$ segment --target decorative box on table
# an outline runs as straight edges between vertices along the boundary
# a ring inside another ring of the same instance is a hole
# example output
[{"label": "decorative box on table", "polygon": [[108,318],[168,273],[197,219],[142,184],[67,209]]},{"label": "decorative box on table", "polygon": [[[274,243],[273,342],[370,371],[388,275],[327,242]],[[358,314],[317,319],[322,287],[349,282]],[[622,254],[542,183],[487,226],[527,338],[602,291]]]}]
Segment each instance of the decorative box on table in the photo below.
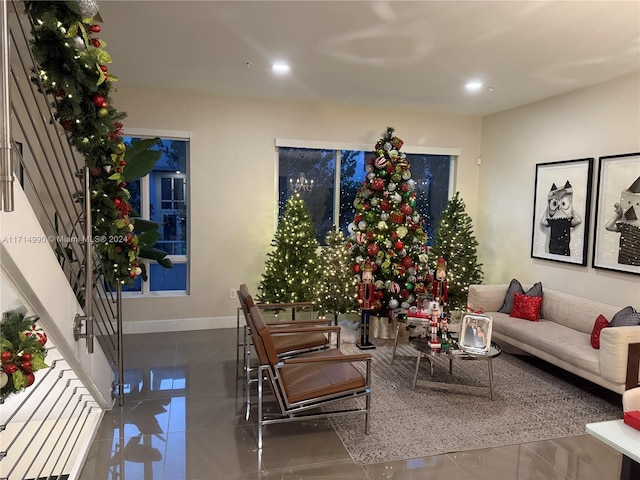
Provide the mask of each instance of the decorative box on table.
[{"label": "decorative box on table", "polygon": [[636,410],[634,411],[628,411],[624,412],[624,423],[640,431],[640,410]]}]

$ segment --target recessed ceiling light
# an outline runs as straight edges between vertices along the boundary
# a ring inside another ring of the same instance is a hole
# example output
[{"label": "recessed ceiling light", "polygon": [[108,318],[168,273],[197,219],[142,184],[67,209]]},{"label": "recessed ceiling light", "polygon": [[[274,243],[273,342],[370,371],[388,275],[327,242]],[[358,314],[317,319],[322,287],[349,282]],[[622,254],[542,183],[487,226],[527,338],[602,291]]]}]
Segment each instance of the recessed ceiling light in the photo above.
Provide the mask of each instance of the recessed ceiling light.
[{"label": "recessed ceiling light", "polygon": [[272,71],[277,74],[287,74],[290,70],[290,68],[288,64],[281,62],[277,62],[272,65]]},{"label": "recessed ceiling light", "polygon": [[482,82],[475,80],[473,80],[468,82],[465,86],[466,90],[470,92],[474,92],[478,91],[483,87]]}]

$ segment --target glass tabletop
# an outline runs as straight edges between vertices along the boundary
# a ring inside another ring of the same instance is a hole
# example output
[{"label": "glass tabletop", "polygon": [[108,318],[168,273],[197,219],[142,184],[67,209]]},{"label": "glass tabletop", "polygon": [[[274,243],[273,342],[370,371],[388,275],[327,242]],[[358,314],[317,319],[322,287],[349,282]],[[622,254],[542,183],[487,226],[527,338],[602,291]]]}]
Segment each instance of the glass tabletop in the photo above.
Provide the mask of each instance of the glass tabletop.
[{"label": "glass tabletop", "polygon": [[431,348],[429,345],[429,337],[417,337],[411,339],[409,343],[415,348],[422,353],[436,356],[439,355],[443,355],[454,358],[493,358],[499,355],[502,351],[500,346],[496,343],[492,341],[489,351],[482,351],[464,350],[457,347],[449,347],[445,346],[438,348]]}]

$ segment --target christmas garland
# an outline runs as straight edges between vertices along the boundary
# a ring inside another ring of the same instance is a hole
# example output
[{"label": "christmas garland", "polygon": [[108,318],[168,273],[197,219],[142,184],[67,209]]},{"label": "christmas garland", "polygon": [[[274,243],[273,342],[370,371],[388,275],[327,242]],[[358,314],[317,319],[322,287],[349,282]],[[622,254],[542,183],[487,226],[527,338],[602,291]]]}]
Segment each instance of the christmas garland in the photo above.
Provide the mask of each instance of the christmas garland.
[{"label": "christmas garland", "polygon": [[[149,173],[160,156],[160,152],[148,150],[160,139],[145,140],[136,145],[127,147],[122,140],[122,120],[127,114],[117,111],[111,104],[110,94],[112,83],[118,79],[107,69],[112,60],[105,49],[106,43],[96,35],[101,32],[101,27],[93,21],[98,9],[96,2],[92,0],[73,1],[25,1],[26,11],[32,23],[32,50],[39,69],[33,81],[43,86],[45,93],[52,96],[56,119],[64,130],[71,145],[83,155],[90,170],[91,213],[93,229],[92,239],[101,258],[107,279],[113,287],[118,283],[130,285],[139,274],[146,280],[145,265],[138,258],[152,258],[165,267],[172,267],[164,252],[152,248],[159,237],[157,223],[131,218],[138,214],[132,209],[126,183]],[[78,192],[77,197],[82,198],[83,194]]]},{"label": "christmas garland", "polygon": [[25,312],[12,310],[3,314],[3,318],[0,328],[1,332],[0,343],[2,348],[1,359],[2,364],[0,374],[1,396],[3,401],[9,396],[31,386],[35,380],[34,371],[49,367],[45,362],[46,351],[44,347],[47,340],[46,334],[35,324],[39,317],[27,316]]}]

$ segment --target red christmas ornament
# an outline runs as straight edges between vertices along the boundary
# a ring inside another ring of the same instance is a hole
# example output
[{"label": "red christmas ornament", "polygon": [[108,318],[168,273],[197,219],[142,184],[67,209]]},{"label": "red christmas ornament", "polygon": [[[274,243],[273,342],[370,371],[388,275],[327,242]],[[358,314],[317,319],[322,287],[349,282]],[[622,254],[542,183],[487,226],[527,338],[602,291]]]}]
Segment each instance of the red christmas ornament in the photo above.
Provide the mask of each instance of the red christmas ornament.
[{"label": "red christmas ornament", "polygon": [[98,33],[101,31],[101,27],[99,25],[95,24],[89,27],[88,30],[93,33]]},{"label": "red christmas ornament", "polygon": [[414,262],[413,261],[411,257],[407,256],[405,256],[402,260],[401,262],[404,267],[407,268],[407,269],[412,267]]},{"label": "red christmas ornament", "polygon": [[116,197],[113,200],[113,202],[117,209],[122,203],[122,200],[120,198]]},{"label": "red christmas ornament", "polygon": [[400,292],[400,296],[405,299],[409,297],[410,293],[407,289],[402,289]]},{"label": "red christmas ornament", "polygon": [[20,357],[22,361],[31,361],[32,359],[32,354],[27,352],[23,353]]},{"label": "red christmas ornament", "polygon": [[99,48],[101,45],[100,40],[98,39],[91,39],[91,43],[95,48]]},{"label": "red christmas ornament", "polygon": [[393,164],[389,163],[388,163],[386,168],[386,172],[389,174],[391,174],[395,173],[395,166]]},{"label": "red christmas ornament", "polygon": [[353,269],[355,273],[359,273],[360,271],[360,266],[357,264],[353,266]]},{"label": "red christmas ornament", "polygon": [[388,211],[390,208],[390,202],[386,199],[384,199],[380,204],[380,206],[381,210],[386,211]]},{"label": "red christmas ornament", "polygon": [[404,203],[406,204],[402,204],[400,208],[401,212],[406,215],[411,215],[411,214],[413,211],[412,207],[408,204]]},{"label": "red christmas ornament", "polygon": [[408,192],[409,190],[409,185],[407,183],[403,183],[400,188],[402,192]]},{"label": "red christmas ornament", "polygon": [[99,107],[106,108],[108,105],[105,98],[101,95],[97,94],[93,94],[91,98],[92,101],[96,107]]},{"label": "red christmas ornament", "polygon": [[12,360],[13,356],[13,354],[12,352],[8,350],[4,350],[1,355],[1,359],[2,363],[3,364],[7,363]]},{"label": "red christmas ornament", "polygon": [[367,252],[371,257],[375,257],[379,251],[380,249],[378,245],[374,243],[370,244],[369,244],[367,248]]},{"label": "red christmas ornament", "polygon": [[374,233],[372,231],[368,231],[366,234],[366,237],[368,240],[372,240],[374,237]]},{"label": "red christmas ornament", "polygon": [[372,189],[376,191],[380,191],[384,189],[385,183],[384,179],[377,177],[372,180],[371,185]]},{"label": "red christmas ornament", "polygon": [[402,250],[404,247],[403,242],[402,242],[398,240],[398,241],[395,242],[394,247],[397,250]]},{"label": "red christmas ornament", "polygon": [[378,299],[382,299],[384,296],[384,292],[381,290],[377,290],[375,294]]},{"label": "red christmas ornament", "polygon": [[35,336],[40,344],[44,346],[47,341],[47,337],[45,332],[38,326],[34,323],[30,328],[30,329],[23,332],[24,335],[28,337],[29,336]]},{"label": "red christmas ornament", "polygon": [[354,217],[354,223],[359,223],[363,219],[362,215],[358,213]]},{"label": "red christmas ornament", "polygon": [[25,376],[27,384],[25,385],[28,387],[32,385],[33,384],[35,380],[35,376],[33,373],[29,372],[28,374],[27,372]]}]

